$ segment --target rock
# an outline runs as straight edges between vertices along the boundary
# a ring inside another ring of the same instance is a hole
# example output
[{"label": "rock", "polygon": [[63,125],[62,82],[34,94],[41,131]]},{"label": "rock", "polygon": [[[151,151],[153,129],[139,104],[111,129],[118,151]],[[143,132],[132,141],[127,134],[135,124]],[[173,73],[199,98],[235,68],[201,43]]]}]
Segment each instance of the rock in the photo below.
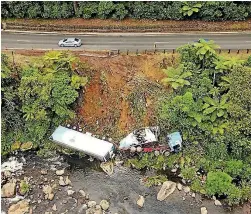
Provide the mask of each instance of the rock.
[{"label": "rock", "polygon": [[123,165],[124,163],[124,161],[115,161],[115,165],[118,166],[118,167]]},{"label": "rock", "polygon": [[185,184],[186,184],[186,180],[184,179],[182,179],[182,183]]},{"label": "rock", "polygon": [[20,148],[21,151],[26,151],[32,149],[33,145],[33,143],[31,142],[25,142],[27,143],[23,143]]},{"label": "rock", "polygon": [[78,212],[79,213],[85,213],[82,211],[87,210],[88,207],[87,204],[83,204],[80,208]]},{"label": "rock", "polygon": [[100,203],[101,208],[106,211],[107,210],[109,209],[109,202],[106,200],[102,200]]},{"label": "rock", "polygon": [[69,196],[70,196],[74,194],[76,192],[72,190],[67,190],[68,197]]},{"label": "rock", "polygon": [[68,177],[67,175],[65,179],[65,184],[67,185],[71,185],[72,184],[69,178]]},{"label": "rock", "polygon": [[25,200],[21,200],[23,201],[20,201],[16,204],[11,205],[8,211],[8,214],[23,214],[29,211],[29,203]]},{"label": "rock", "polygon": [[143,196],[139,195],[139,199],[137,200],[137,204],[141,209],[143,207],[145,200]]},{"label": "rock", "polygon": [[194,194],[193,192],[191,196],[194,198],[195,198],[196,194],[195,196],[195,192]]},{"label": "rock", "polygon": [[183,186],[181,185],[183,184],[177,183],[177,188],[180,192],[181,191]]},{"label": "rock", "polygon": [[96,204],[96,201],[88,201],[87,206],[90,208],[96,206],[97,202]]},{"label": "rock", "polygon": [[9,201],[11,203],[17,203],[19,201],[24,199],[24,197],[22,196],[17,195],[13,198],[10,198]]},{"label": "rock", "polygon": [[55,203],[52,208],[53,211],[57,211],[57,208]]},{"label": "rock", "polygon": [[220,201],[219,200],[215,200],[214,204],[217,206],[221,206],[222,205]]},{"label": "rock", "polygon": [[216,200],[216,197],[214,196],[211,198],[214,200]]},{"label": "rock", "polygon": [[21,145],[21,142],[16,142],[12,144],[11,147],[11,151],[15,151],[20,149]]},{"label": "rock", "polygon": [[80,193],[82,197],[86,197],[86,194],[84,190],[79,190],[79,194]]},{"label": "rock", "polygon": [[182,197],[182,200],[185,201],[185,197]]},{"label": "rock", "polygon": [[9,198],[14,196],[15,194],[16,187],[16,183],[14,182],[10,182],[12,183],[8,183],[4,185],[1,189],[1,197],[5,198]]},{"label": "rock", "polygon": [[60,176],[64,174],[64,169],[60,170],[56,170],[56,175]]},{"label": "rock", "polygon": [[183,189],[185,193],[189,193],[190,191],[190,187],[186,186],[183,188]]},{"label": "rock", "polygon": [[96,206],[92,207],[86,210],[86,214],[103,214],[101,207],[94,207]]},{"label": "rock", "polygon": [[106,172],[109,176],[113,174],[113,163],[111,162],[102,162],[100,165],[100,167],[104,170],[102,171]]},{"label": "rock", "polygon": [[172,173],[176,173],[177,172],[177,168],[173,168],[171,171]]},{"label": "rock", "polygon": [[[59,184],[60,186],[67,186],[69,184],[69,179],[68,179],[68,176],[67,177],[68,180],[66,181],[66,179],[65,179],[61,175],[59,179]],[[70,182],[71,183],[71,182]]]},{"label": "rock", "polygon": [[53,200],[54,196],[53,189],[50,185],[46,185],[44,186],[43,187],[43,191],[45,195],[45,199]]},{"label": "rock", "polygon": [[176,187],[176,183],[175,183],[171,181],[168,181],[164,182],[160,190],[157,195],[157,200],[162,201],[168,196],[173,193]]},{"label": "rock", "polygon": [[47,175],[47,170],[43,169],[41,171],[42,176],[43,175]]},{"label": "rock", "polygon": [[206,207],[201,207],[201,214],[207,214],[208,213]]},{"label": "rock", "polygon": [[65,204],[67,203],[67,200],[63,200],[62,203]]}]

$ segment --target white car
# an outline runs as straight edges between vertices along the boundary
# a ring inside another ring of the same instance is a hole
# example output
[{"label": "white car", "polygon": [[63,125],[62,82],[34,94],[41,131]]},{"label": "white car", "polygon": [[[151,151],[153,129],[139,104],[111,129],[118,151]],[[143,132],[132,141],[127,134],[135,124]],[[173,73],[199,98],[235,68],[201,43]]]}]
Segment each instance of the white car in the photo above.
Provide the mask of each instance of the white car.
[{"label": "white car", "polygon": [[80,47],[82,43],[81,44],[81,39],[75,38],[65,38],[67,39],[63,39],[58,42],[58,45],[61,47]]}]

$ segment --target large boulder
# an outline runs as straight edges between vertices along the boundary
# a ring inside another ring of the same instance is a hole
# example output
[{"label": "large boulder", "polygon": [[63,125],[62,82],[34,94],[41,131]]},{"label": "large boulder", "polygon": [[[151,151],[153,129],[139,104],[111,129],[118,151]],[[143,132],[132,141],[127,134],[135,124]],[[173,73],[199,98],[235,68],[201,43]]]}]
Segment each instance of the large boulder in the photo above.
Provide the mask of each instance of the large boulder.
[{"label": "large boulder", "polygon": [[162,201],[166,199],[169,195],[173,193],[176,187],[176,183],[175,183],[171,181],[168,181],[164,182],[159,192],[158,191],[157,200]]},{"label": "large boulder", "polygon": [[23,214],[28,212],[29,210],[29,203],[25,200],[23,200],[21,201],[16,204],[11,205],[8,211],[8,214]]},{"label": "large boulder", "polygon": [[14,182],[10,182],[12,183],[8,183],[4,185],[1,189],[1,197],[9,198],[14,196],[16,191],[16,183]]}]

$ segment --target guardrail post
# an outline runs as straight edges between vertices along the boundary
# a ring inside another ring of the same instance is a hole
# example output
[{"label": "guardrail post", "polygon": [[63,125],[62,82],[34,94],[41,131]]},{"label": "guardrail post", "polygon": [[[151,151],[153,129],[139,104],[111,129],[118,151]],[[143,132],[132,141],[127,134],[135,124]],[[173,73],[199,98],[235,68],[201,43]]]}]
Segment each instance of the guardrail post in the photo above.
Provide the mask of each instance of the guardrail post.
[{"label": "guardrail post", "polygon": [[173,49],[172,53],[174,54],[175,53],[175,49]]},{"label": "guardrail post", "polygon": [[120,54],[120,50],[118,48],[117,52],[118,56]]},{"label": "guardrail post", "polygon": [[136,51],[136,55],[138,55],[138,48]]},{"label": "guardrail post", "polygon": [[247,55],[249,53],[249,49],[247,49]]},{"label": "guardrail post", "polygon": [[127,56],[129,54],[129,50],[127,50]]},{"label": "guardrail post", "polygon": [[228,51],[228,54],[230,54],[231,50],[230,48]]},{"label": "guardrail post", "polygon": [[219,49],[219,54],[221,54],[221,49]]},{"label": "guardrail post", "polygon": [[240,50],[237,50],[237,54],[239,54]]},{"label": "guardrail post", "polygon": [[165,48],[163,52],[165,55]]}]

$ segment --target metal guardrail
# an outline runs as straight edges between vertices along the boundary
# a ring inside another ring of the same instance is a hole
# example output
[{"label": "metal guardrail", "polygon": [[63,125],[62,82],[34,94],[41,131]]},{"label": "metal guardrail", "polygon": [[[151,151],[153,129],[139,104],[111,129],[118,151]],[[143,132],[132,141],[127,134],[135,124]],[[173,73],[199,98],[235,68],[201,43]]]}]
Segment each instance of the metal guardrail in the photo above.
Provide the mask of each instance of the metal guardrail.
[{"label": "metal guardrail", "polygon": [[[142,54],[146,54],[155,53],[153,54],[160,53],[171,53],[173,54],[177,52],[176,49],[160,48],[154,48],[152,49],[146,49],[142,50],[136,49],[132,50],[126,49],[121,49],[104,50],[100,50],[100,52],[106,52],[108,56],[111,56],[123,54],[129,55],[130,54],[137,54],[135,55]],[[14,48],[2,47],[2,50],[9,50],[13,51],[17,50],[21,50],[48,51],[52,50],[69,51],[79,52],[83,51],[83,52],[87,50],[81,49],[59,49],[55,48],[47,49],[35,49],[31,47],[30,49],[16,48]],[[241,54],[239,53],[249,54],[251,49],[219,49],[215,50],[220,54],[222,53],[226,53],[228,54],[232,53]],[[92,50],[88,50],[89,53]],[[155,43],[154,46],[155,47]]]}]

